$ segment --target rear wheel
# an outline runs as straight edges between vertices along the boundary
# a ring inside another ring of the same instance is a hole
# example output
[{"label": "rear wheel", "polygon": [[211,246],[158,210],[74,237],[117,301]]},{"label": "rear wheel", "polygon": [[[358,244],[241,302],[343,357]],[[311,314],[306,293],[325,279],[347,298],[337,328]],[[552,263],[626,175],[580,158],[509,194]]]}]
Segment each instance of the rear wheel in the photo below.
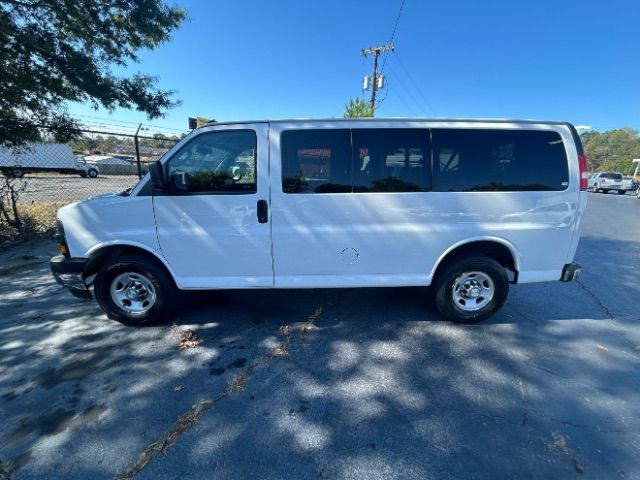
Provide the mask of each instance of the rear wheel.
[{"label": "rear wheel", "polygon": [[88,172],[88,176],[91,178],[96,178],[98,175],[98,171],[95,169],[89,169]]},{"label": "rear wheel", "polygon": [[620,195],[624,195],[626,194],[626,190],[619,190],[616,192]]},{"label": "rear wheel", "polygon": [[170,309],[177,291],[172,279],[165,269],[153,261],[141,256],[125,255],[108,263],[101,268],[96,277],[94,290],[97,301],[110,318],[128,325],[141,325],[155,323],[165,320],[170,313]]},{"label": "rear wheel", "polygon": [[434,283],[435,303],[441,314],[450,320],[457,323],[474,323],[486,319],[497,311],[502,305],[507,297],[509,286],[509,280],[504,267],[490,257],[482,256],[476,256],[457,260],[446,266],[438,275]]},{"label": "rear wheel", "polygon": [[605,189],[600,189],[602,193],[606,194],[610,191],[609,190]]}]

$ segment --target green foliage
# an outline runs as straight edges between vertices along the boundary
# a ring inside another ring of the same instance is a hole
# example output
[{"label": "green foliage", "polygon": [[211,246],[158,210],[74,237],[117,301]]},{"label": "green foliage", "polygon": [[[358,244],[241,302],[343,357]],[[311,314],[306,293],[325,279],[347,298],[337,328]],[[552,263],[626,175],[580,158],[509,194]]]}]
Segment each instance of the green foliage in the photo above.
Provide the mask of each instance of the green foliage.
[{"label": "green foliage", "polygon": [[66,101],[89,102],[94,108],[134,108],[153,118],[161,117],[164,111],[176,104],[172,99],[173,91],[157,89],[157,77],[138,73],[127,76],[116,76],[112,71],[112,66],[127,67],[138,61],[137,52],[144,49],[152,50],[170,37],[171,32],[180,26],[187,13],[183,10],[166,4],[161,0],[0,0],[0,144],[9,144],[40,139],[37,127],[22,124],[26,122],[55,125],[57,141],[73,137],[77,132],[75,122],[64,113]]},{"label": "green foliage", "polygon": [[636,165],[631,161],[635,158],[640,158],[640,138],[637,130],[630,128],[622,128],[603,132],[589,131],[582,134],[581,137],[583,143],[589,166],[590,172],[603,171],[616,171],[628,175],[633,173]]},{"label": "green foliage", "polygon": [[369,104],[359,97],[354,99],[350,99],[348,103],[345,106],[344,118],[367,118],[374,117],[374,111]]},{"label": "green foliage", "polygon": [[[124,137],[112,135],[106,135],[98,134],[96,135],[84,136],[73,139],[70,143],[74,152],[85,154],[104,154],[117,153],[119,148],[128,147],[133,151],[134,145],[134,137]],[[146,148],[167,150],[180,140],[179,136],[168,136],[157,133],[151,137],[139,138],[139,146],[142,151]]]}]

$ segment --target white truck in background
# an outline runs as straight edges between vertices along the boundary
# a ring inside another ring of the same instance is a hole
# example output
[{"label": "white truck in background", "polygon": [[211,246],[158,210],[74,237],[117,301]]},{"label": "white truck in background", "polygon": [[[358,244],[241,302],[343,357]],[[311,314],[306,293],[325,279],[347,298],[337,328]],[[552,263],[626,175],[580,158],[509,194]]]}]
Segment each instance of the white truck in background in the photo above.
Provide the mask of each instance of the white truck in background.
[{"label": "white truck in background", "polygon": [[631,180],[625,180],[623,174],[619,172],[599,172],[592,175],[589,181],[589,184],[591,191],[596,192],[608,193],[610,191],[615,191],[620,195],[624,195],[627,191],[632,189]]},{"label": "white truck in background", "polygon": [[96,164],[89,163],[74,154],[69,144],[36,142],[30,142],[18,147],[0,147],[0,172],[6,177],[21,178],[25,173],[40,172],[49,172],[78,174],[82,177],[96,178],[100,171]]}]

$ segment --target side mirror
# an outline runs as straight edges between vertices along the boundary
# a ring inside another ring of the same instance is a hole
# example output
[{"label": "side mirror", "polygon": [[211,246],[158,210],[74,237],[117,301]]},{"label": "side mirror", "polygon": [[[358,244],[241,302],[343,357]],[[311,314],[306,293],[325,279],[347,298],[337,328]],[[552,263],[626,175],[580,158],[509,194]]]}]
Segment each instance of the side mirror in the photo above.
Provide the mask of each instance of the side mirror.
[{"label": "side mirror", "polygon": [[158,160],[154,162],[149,164],[149,170],[151,181],[152,187],[154,191],[166,191],[166,182],[164,173],[164,169],[162,165]]}]

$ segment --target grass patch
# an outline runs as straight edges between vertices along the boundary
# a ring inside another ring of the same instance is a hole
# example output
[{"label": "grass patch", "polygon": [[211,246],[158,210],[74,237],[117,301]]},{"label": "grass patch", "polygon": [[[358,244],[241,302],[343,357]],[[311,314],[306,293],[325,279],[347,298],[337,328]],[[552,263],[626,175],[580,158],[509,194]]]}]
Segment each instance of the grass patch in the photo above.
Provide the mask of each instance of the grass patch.
[{"label": "grass patch", "polygon": [[11,227],[4,219],[0,218],[0,240],[3,244],[8,241],[12,242],[35,239],[53,235],[56,229],[56,220],[57,210],[68,202],[58,202],[48,201],[46,202],[18,203],[18,206],[22,223],[22,236],[17,232],[15,228]]},{"label": "grass patch", "polygon": [[130,480],[141,470],[148,465],[155,456],[159,453],[165,454],[170,447],[173,446],[182,433],[193,427],[198,421],[206,410],[210,409],[212,406],[224,397],[224,395],[214,400],[204,400],[193,406],[191,410],[181,415],[177,418],[176,422],[163,438],[147,447],[136,463],[123,475],[115,478],[118,480]]},{"label": "grass patch", "polygon": [[9,480],[11,474],[15,467],[15,464],[12,462],[4,462],[0,461],[0,480]]}]

